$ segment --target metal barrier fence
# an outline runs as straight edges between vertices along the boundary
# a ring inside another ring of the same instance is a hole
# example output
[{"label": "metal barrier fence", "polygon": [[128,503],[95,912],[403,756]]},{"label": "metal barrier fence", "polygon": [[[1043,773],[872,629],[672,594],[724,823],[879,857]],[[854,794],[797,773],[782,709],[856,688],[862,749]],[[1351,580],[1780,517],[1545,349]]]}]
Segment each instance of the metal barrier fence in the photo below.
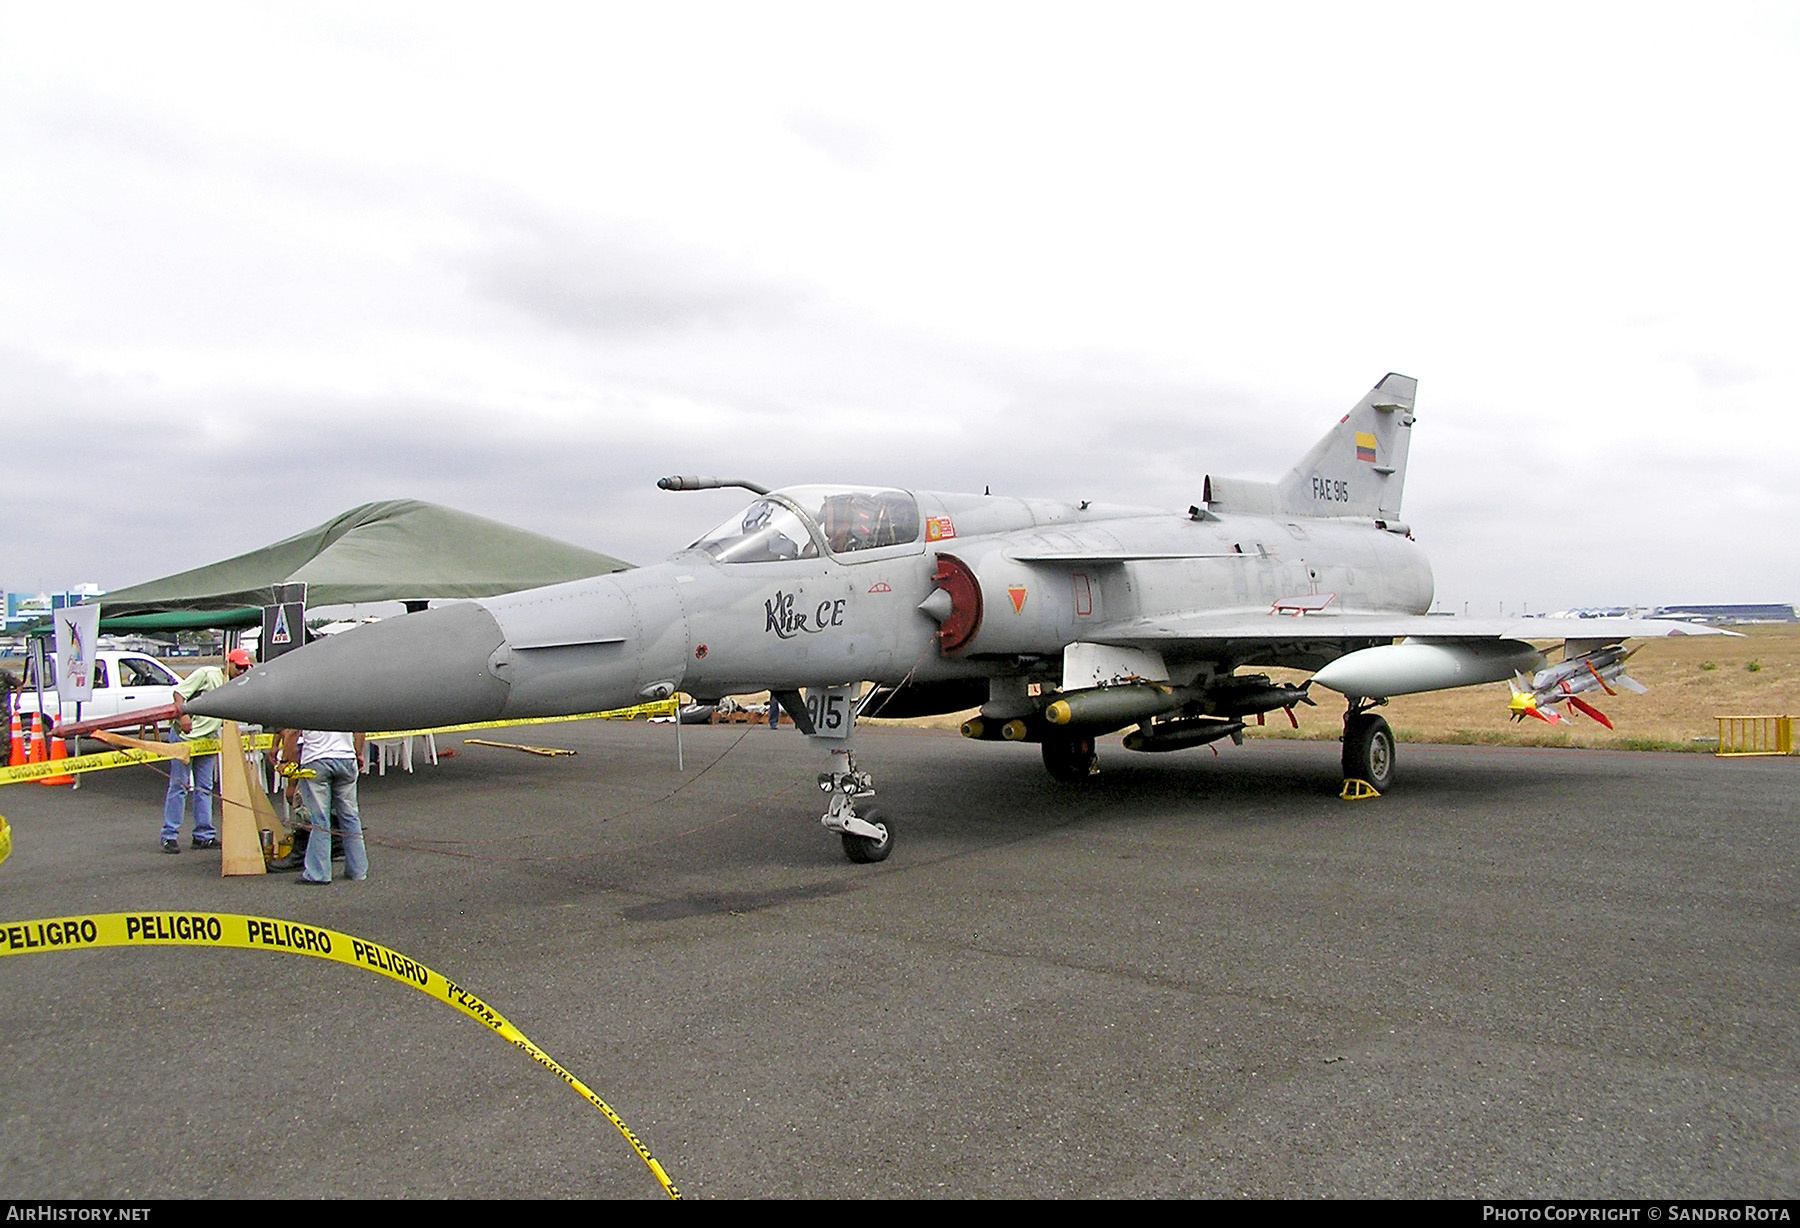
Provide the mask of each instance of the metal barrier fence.
[{"label": "metal barrier fence", "polygon": [[1738,757],[1788,755],[1793,753],[1792,720],[1790,716],[1757,715],[1753,716],[1717,716],[1719,728],[1719,757]]}]

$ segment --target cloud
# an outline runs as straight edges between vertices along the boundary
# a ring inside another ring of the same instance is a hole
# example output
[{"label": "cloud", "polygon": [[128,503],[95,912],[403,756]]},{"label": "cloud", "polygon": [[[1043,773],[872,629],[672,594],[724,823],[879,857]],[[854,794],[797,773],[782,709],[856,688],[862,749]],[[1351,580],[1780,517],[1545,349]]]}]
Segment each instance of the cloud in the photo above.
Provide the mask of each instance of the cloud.
[{"label": "cloud", "polygon": [[788,116],[787,127],[805,143],[841,165],[852,167],[864,167],[878,162],[888,146],[885,138],[876,130],[836,119],[814,111],[796,111]]},{"label": "cloud", "polygon": [[588,334],[637,334],[772,324],[789,316],[808,295],[796,285],[760,277],[723,257],[655,238],[643,229],[596,230],[535,219],[516,218],[505,224],[506,235],[453,259],[475,293],[556,328]]},{"label": "cloud", "polygon": [[[1793,37],[1709,19],[1632,27],[1578,21],[1547,61],[1536,41],[1464,21],[1329,24],[1301,34],[1259,18],[1032,23],[974,17],[949,41],[930,23],[754,17],[702,26],[651,10],[536,26],[438,24],[345,14],[72,25],[45,7],[0,47],[9,171],[1,190],[0,403],[12,450],[6,583],[127,582],[258,545],[372,498],[431,498],[643,562],[730,513],[741,492],[673,496],[653,489],[663,473],[715,471],[770,482],[856,481],[1185,508],[1205,473],[1275,478],[1392,363],[1423,382],[1406,511],[1450,590],[1565,605],[1705,579],[1717,600],[1800,584],[1796,553],[1768,543],[1794,515],[1796,467],[1792,188],[1771,159],[1798,82]],[[1558,87],[1524,99],[1501,88],[1521,62]],[[1404,61],[1426,75],[1368,89],[1367,63]]]},{"label": "cloud", "polygon": [[[743,492],[674,496],[655,489],[656,478],[674,472],[715,472],[769,483],[852,482],[1180,507],[1197,500],[1203,471],[1243,471],[1218,457],[1251,462],[1252,472],[1280,472],[1311,439],[1268,449],[1260,420],[1229,394],[1156,377],[1127,361],[1088,355],[1060,362],[974,351],[841,318],[801,345],[791,336],[785,351],[797,366],[815,359],[811,382],[797,387],[786,372],[727,366],[699,382],[647,374],[637,388],[589,387],[553,418],[531,406],[484,397],[240,385],[176,390],[129,376],[86,372],[17,348],[0,350],[0,377],[20,453],[45,459],[19,473],[9,581],[132,583],[264,545],[365,501],[406,496],[440,502],[640,562],[660,558],[732,511]],[[64,541],[82,542],[74,565]]]},{"label": "cloud", "polygon": [[1724,356],[1712,354],[1694,354],[1687,357],[1686,361],[1699,385],[1708,390],[1719,390],[1756,382],[1766,377],[1767,373],[1756,365]]}]

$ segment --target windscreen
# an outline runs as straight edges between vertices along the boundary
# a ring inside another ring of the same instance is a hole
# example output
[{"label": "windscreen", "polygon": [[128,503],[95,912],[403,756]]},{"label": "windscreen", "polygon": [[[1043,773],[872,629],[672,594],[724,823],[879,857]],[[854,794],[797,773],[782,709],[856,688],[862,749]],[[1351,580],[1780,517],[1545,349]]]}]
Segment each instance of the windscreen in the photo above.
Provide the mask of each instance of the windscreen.
[{"label": "windscreen", "polygon": [[831,554],[844,555],[919,542],[921,520],[915,498],[904,490],[834,486],[790,486],[758,500],[692,544],[722,562],[757,562],[818,558],[820,536]]},{"label": "windscreen", "polygon": [[733,563],[766,562],[818,557],[819,549],[805,521],[784,503],[772,498],[762,498],[751,504],[739,514],[730,518],[694,543],[692,547],[705,551],[721,562]]}]

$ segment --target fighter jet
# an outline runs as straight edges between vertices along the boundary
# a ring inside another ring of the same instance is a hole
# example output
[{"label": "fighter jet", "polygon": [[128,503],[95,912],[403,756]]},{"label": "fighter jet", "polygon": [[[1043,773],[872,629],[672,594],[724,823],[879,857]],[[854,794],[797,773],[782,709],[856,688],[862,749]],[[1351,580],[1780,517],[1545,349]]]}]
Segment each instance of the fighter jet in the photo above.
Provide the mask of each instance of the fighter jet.
[{"label": "fighter jet", "polygon": [[[365,731],[580,713],[689,693],[699,702],[768,689],[824,755],[825,825],[859,863],[888,857],[894,828],[866,806],[875,786],[853,757],[859,715],[906,716],[980,708],[962,732],[973,739],[1037,744],[1050,775],[1073,786],[1097,773],[1096,738],[1130,727],[1126,748],[1157,753],[1242,738],[1245,720],[1310,703],[1313,683],[1345,695],[1342,772],[1385,792],[1395,778],[1395,735],[1374,709],[1394,695],[1505,680],[1547,664],[1530,640],[1570,639],[1570,658],[1636,636],[1711,632],[1686,623],[1631,620],[1432,617],[1433,572],[1401,514],[1417,381],[1389,373],[1278,482],[1205,476],[1199,502],[1185,512],[868,486],[808,485],[771,490],[745,480],[687,476],[662,479],[667,491],[744,487],[754,496],[745,508],[656,566],[417,612],[322,640],[252,671],[189,704],[193,712],[277,726]],[[1305,685],[1273,684],[1258,666],[1317,671]]]}]

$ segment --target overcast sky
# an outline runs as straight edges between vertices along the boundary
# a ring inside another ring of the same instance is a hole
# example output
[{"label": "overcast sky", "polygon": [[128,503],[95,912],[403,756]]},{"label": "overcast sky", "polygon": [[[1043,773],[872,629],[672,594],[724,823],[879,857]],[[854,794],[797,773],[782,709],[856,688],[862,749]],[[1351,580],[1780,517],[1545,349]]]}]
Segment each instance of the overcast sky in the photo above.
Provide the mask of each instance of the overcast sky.
[{"label": "overcast sky", "polygon": [[1206,473],[1277,478],[1389,369],[1420,380],[1404,514],[1434,563],[1441,607],[1482,611],[1628,602],[1800,600],[1800,159],[1800,9],[1792,5],[680,5],[71,5],[0,1],[0,420],[5,423],[1,587],[124,586],[254,548],[369,500],[417,496],[641,562],[658,560],[731,512],[743,493],[664,494],[659,475],[717,471],[766,483],[846,481],[1187,507]]}]

